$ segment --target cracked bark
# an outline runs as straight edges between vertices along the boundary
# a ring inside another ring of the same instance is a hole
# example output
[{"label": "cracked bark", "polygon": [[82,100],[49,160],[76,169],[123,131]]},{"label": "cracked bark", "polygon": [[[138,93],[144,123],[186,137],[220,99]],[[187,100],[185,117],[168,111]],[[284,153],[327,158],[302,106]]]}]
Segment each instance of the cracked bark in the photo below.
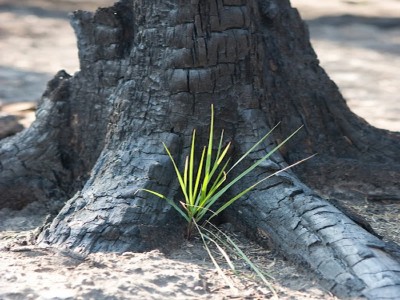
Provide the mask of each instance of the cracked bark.
[{"label": "cracked bark", "polygon": [[1,206],[19,208],[32,201],[46,201],[57,206],[67,201],[49,227],[41,233],[38,242],[71,249],[84,253],[99,251],[144,251],[158,247],[166,251],[182,240],[185,226],[167,204],[136,191],[140,188],[151,188],[179,200],[178,186],[174,179],[172,166],[160,143],[165,142],[177,159],[186,156],[193,127],[198,130],[200,142],[205,142],[211,102],[216,106],[216,130],[224,128],[226,137],[233,141],[235,157],[249,148],[279,120],[282,124],[271,139],[245,163],[250,163],[302,124],[306,127],[284,148],[238,186],[233,188],[232,193],[293,161],[316,152],[321,153],[317,158],[291,171],[285,172],[265,182],[221,217],[233,223],[259,242],[276,248],[288,258],[314,271],[331,291],[340,296],[366,296],[371,299],[395,299],[400,293],[400,264],[389,252],[386,243],[366,231],[311,189],[317,187],[325,192],[378,187],[388,194],[398,194],[396,183],[399,173],[399,135],[374,128],[350,112],[337,88],[320,67],[310,44],[307,31],[296,10],[286,1],[227,0],[147,1],[119,1],[113,7],[99,9],[95,14],[79,11],[73,14],[71,21],[77,35],[81,70],[72,77],[64,72],[59,72],[49,84],[40,104],[35,123],[26,131],[0,142],[0,174]]}]

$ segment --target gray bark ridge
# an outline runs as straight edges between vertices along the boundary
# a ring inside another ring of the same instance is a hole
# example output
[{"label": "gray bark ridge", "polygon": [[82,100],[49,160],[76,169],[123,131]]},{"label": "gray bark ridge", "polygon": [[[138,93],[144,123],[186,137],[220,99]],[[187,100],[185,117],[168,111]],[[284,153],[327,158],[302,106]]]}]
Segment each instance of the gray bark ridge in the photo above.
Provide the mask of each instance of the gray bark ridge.
[{"label": "gray bark ridge", "polygon": [[[326,200],[321,198],[305,185],[289,170],[282,173],[258,187],[235,205],[226,215],[227,219],[240,224],[244,231],[264,245],[275,247],[289,259],[314,270],[325,282],[325,286],[336,295],[346,297],[356,297],[362,295],[370,299],[396,299],[400,294],[400,266],[398,258],[392,257],[388,252],[388,244],[361,227]],[[267,166],[262,166],[253,174],[246,178],[246,185],[250,185],[275,171],[288,165],[276,154]],[[244,111],[242,115],[248,128],[243,128],[243,142],[249,144],[256,142],[257,138],[246,133],[250,132],[257,128],[265,127],[262,123],[257,126],[253,120],[261,120],[259,111]],[[233,192],[237,193],[241,190],[235,187]],[[257,160],[261,154],[252,159]]]},{"label": "gray bark ridge", "polygon": [[2,140],[0,144],[0,188],[1,192],[0,207],[7,207],[15,209],[20,209],[28,203],[42,199],[54,199],[53,204],[57,203],[52,209],[58,210],[61,204],[58,199],[66,199],[69,187],[66,179],[70,177],[68,169],[63,165],[62,156],[59,145],[59,138],[62,134],[62,129],[66,122],[67,116],[67,101],[69,94],[69,82],[70,76],[61,70],[49,84],[48,91],[53,91],[44,94],[36,114],[39,121],[34,122],[31,127],[14,136]]},{"label": "gray bark ridge", "polygon": [[[52,82],[43,100],[34,126],[13,139],[8,139],[0,145],[0,167],[8,171],[0,174],[0,189],[7,191],[7,204],[18,194],[8,185],[18,176],[27,180],[27,187],[40,183],[38,197],[50,201],[55,198],[70,199],[50,225],[39,237],[38,243],[68,248],[84,253],[99,251],[144,251],[155,248],[170,249],[183,238],[184,225],[166,203],[136,192],[141,188],[153,188],[179,201],[178,189],[168,157],[160,145],[165,142],[180,164],[187,153],[192,129],[198,128],[200,144],[205,140],[211,102],[216,106],[217,132],[224,127],[226,137],[234,141],[236,157],[248,149],[276,122],[282,120],[282,125],[274,137],[277,141],[304,123],[305,129],[282,152],[290,161],[313,151],[319,146],[331,156],[348,154],[350,159],[356,159],[360,151],[349,146],[342,149],[336,145],[347,140],[341,123],[343,119],[355,120],[352,126],[349,121],[346,128],[365,128],[369,132],[376,132],[351,114],[337,89],[320,67],[308,39],[307,31],[296,10],[292,9],[288,1],[224,0],[163,1],[121,0],[112,7],[99,9],[96,13],[75,12],[71,21],[77,34],[81,69],[74,77]],[[368,233],[308,188],[290,171],[265,182],[231,209],[225,216],[261,242],[269,238],[272,244],[290,259],[315,271],[333,293],[346,297],[363,295],[371,299],[397,299],[400,292],[399,263],[387,253],[385,243]],[[254,174],[232,190],[233,193],[285,164],[285,158],[277,154]],[[14,166],[10,159],[20,151],[19,141],[24,135],[34,141],[23,149],[24,157]],[[396,139],[386,134],[380,140],[388,143],[391,153],[396,153]],[[264,154],[276,141],[271,138],[255,156]],[[24,199],[32,189],[28,189],[17,199]],[[44,193],[62,190],[61,194]],[[44,152],[46,144],[52,146]]]}]

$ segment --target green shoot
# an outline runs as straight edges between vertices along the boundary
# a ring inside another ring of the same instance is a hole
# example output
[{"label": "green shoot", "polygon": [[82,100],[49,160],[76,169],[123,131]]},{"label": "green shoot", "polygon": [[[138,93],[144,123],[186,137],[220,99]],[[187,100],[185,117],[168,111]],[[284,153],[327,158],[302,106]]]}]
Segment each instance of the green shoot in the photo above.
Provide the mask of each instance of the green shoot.
[{"label": "green shoot", "polygon": [[[210,127],[208,141],[208,145],[202,149],[198,166],[199,167],[195,168],[196,156],[195,150],[196,146],[196,130],[193,131],[189,156],[185,158],[185,162],[183,172],[178,169],[177,164],[167,146],[163,143],[166,152],[172,163],[184,198],[180,208],[174,201],[159,193],[148,189],[141,189],[165,200],[188,222],[188,237],[190,237],[194,222],[198,223],[202,221],[211,208],[231,187],[235,185],[245,176],[266,160],[275,152],[294,136],[301,128],[298,129],[282,142],[238,175],[230,180],[228,180],[228,174],[266,139],[276,127],[276,126],[264,136],[234,163],[232,167],[228,169],[230,159],[227,156],[232,143],[223,146],[223,130],[221,134],[214,159],[213,160],[214,134],[214,107],[211,105],[211,112]],[[276,174],[275,173],[245,189],[224,203],[217,211],[213,212],[209,220],[217,215],[253,189],[263,181]]]},{"label": "green shoot", "polygon": [[228,200],[215,211],[211,210],[212,206],[232,187],[237,184],[240,180],[252,171],[292,138],[302,127],[301,127],[294,132],[282,142],[235,177],[228,180],[229,173],[236,167],[264,141],[269,137],[272,132],[279,124],[266,134],[235,162],[232,167],[228,168],[230,160],[227,156],[232,143],[223,146],[223,131],[222,131],[216,151],[215,158],[213,154],[214,126],[214,107],[211,105],[211,114],[210,127],[208,139],[208,145],[202,148],[199,162],[196,168],[196,130],[194,130],[192,135],[189,156],[185,158],[184,167],[182,173],[178,168],[177,164],[167,146],[163,143],[166,152],[171,161],[184,198],[178,206],[174,200],[168,198],[164,195],[155,191],[147,189],[140,189],[165,200],[170,205],[188,222],[187,233],[187,239],[191,236],[193,229],[197,229],[206,250],[218,272],[231,288],[234,289],[233,283],[223,272],[211,252],[206,241],[207,240],[214,244],[226,261],[232,270],[234,270],[234,266],[227,253],[221,245],[235,253],[244,260],[273,293],[273,297],[277,299],[276,293],[265,277],[264,273],[259,270],[236,244],[224,233],[217,229],[223,236],[218,235],[204,227],[197,224],[204,220],[207,213],[210,215],[204,223],[213,226],[209,221],[264,181],[312,157],[309,157],[282,169],[260,180],[251,186],[246,188]]}]

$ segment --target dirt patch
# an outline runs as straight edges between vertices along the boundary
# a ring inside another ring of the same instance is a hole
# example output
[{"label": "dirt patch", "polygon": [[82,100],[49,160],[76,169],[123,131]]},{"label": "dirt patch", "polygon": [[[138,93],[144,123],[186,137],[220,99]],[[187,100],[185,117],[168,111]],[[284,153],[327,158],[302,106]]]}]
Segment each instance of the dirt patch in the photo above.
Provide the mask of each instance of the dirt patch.
[{"label": "dirt patch", "polygon": [[[0,284],[0,299],[128,299],[270,299],[273,295],[270,289],[256,277],[247,264],[233,254],[231,258],[236,268],[235,273],[229,269],[218,251],[211,247],[213,254],[224,269],[224,272],[234,288],[230,287],[215,270],[199,238],[185,243],[167,255],[154,251],[143,253],[97,253],[86,256],[64,249],[42,248],[34,245],[35,240],[42,227],[52,217],[46,213],[55,209],[39,203],[32,203],[20,211],[5,209],[0,210]],[[263,248],[247,239],[239,232],[235,232],[226,224],[224,228],[229,235],[252,260],[268,277],[271,285],[281,299],[325,299],[332,300],[336,298],[322,288],[313,277],[280,257],[275,252]]]},{"label": "dirt patch", "polygon": [[69,23],[69,13],[78,9],[94,10],[98,7],[111,5],[114,1],[107,0],[85,1],[62,0],[58,1],[44,0],[22,0],[16,1],[0,0],[0,18],[1,22],[0,29],[0,105],[4,103],[26,101],[38,101],[45,89],[46,84],[59,70],[63,69],[72,74],[79,70],[76,40],[73,30]]}]

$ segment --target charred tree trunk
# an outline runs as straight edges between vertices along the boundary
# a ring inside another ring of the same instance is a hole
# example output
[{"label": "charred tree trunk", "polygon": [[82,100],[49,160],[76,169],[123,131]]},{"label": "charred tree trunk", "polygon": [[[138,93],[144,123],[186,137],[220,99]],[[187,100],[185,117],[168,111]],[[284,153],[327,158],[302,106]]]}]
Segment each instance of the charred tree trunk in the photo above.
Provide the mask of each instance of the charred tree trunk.
[{"label": "charred tree trunk", "polygon": [[[245,151],[278,121],[283,122],[273,139],[263,145],[266,150],[302,124],[306,127],[289,145],[245,180],[243,186],[296,160],[316,152],[321,155],[292,172],[283,173],[260,186],[223,216],[242,228],[262,243],[274,245],[287,257],[314,270],[335,294],[345,296],[366,296],[371,299],[396,299],[400,293],[400,264],[386,250],[386,243],[359,226],[307,186],[316,187],[327,192],[338,189],[379,187],[387,192],[398,193],[396,181],[400,172],[400,138],[397,134],[373,128],[349,111],[337,88],[321,68],[309,42],[308,32],[297,11],[287,1],[227,0],[152,0],[119,1],[113,7],[100,9],[95,14],[79,11],[74,13],[71,21],[78,37],[81,70],[72,77],[62,71],[51,81],[41,101],[33,127],[0,143],[0,174],[1,206],[19,208],[35,200],[59,203],[68,200],[50,226],[40,235],[39,242],[72,249],[86,253],[96,251],[143,251],[155,248],[167,249],[182,239],[185,225],[178,221],[174,211],[163,202],[135,192],[140,188],[151,188],[167,194],[172,198],[180,197],[169,159],[161,146],[162,140],[178,157],[185,157],[193,127],[206,134],[211,102],[216,106],[216,124],[234,143],[236,156]],[[256,154],[247,161],[258,159]]]}]

